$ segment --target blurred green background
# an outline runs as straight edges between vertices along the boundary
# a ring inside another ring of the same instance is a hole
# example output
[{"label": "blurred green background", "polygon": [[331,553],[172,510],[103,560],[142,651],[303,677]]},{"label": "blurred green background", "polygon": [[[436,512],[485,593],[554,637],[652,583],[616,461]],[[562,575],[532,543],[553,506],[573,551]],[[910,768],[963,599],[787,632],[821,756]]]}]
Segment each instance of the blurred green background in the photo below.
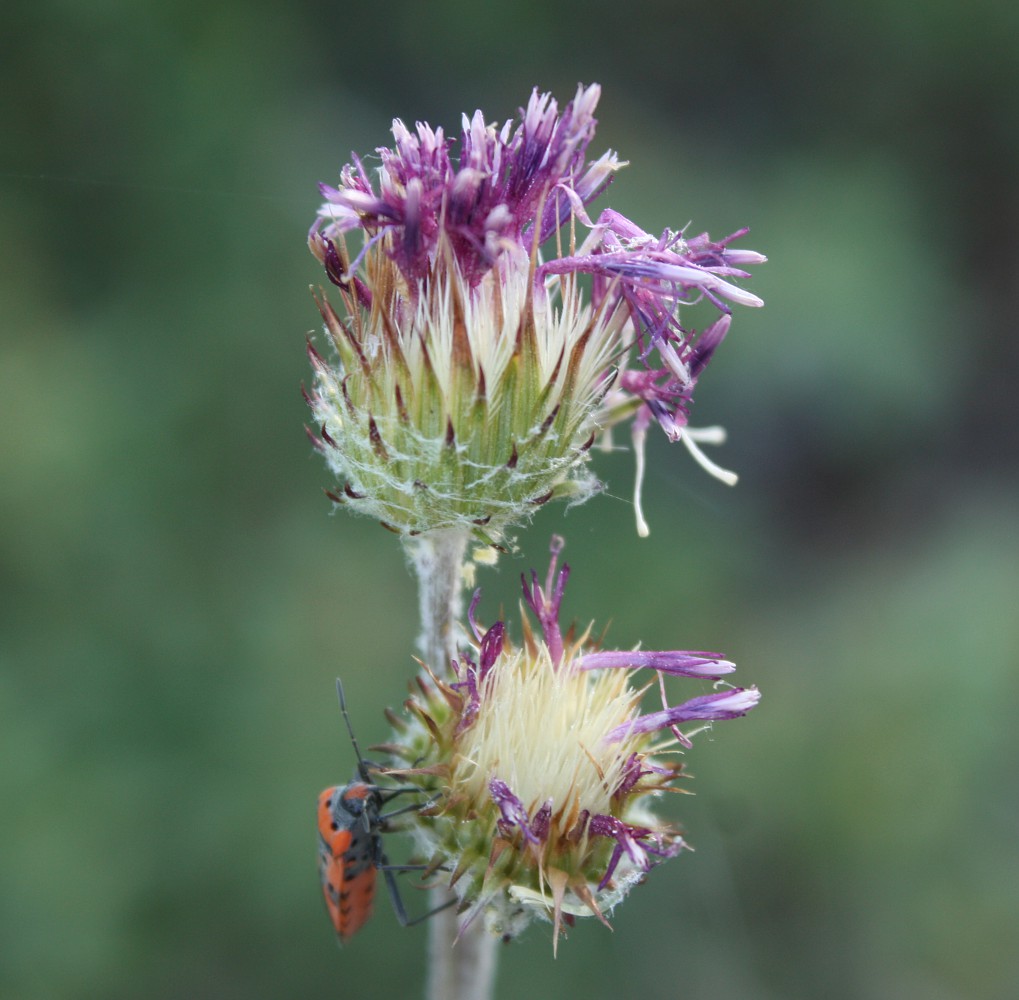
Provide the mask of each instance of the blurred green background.
[{"label": "blurred green background", "polygon": [[303,437],[304,335],[318,324],[307,286],[323,279],[303,245],[321,180],[333,181],[350,152],[386,143],[392,116],[458,128],[461,110],[507,119],[537,85],[568,101],[580,80],[604,85],[595,155],[610,146],[631,162],[604,199],[651,231],[687,224],[720,236],[749,223],[747,245],[770,255],[751,283],[768,308],[741,312],[699,388],[695,423],[725,422],[731,442],[712,456],[743,474],[736,491],[718,485],[656,434],[645,498],[653,535],[638,541],[629,504],[632,455],[597,456],[609,493],[572,512],[549,506],[521,537],[522,553],[481,576],[487,610],[514,604],[519,571],[544,563],[550,533],[565,532],[574,573],[565,614],[612,624],[613,644],[724,649],[765,695],[758,711],[701,739],[689,757],[697,796],[671,803],[697,850],[655,872],[606,929],[583,922],[552,960],[549,930],[538,927],[502,952],[500,998],[1008,998],[1019,995],[1019,674],[1016,390],[1019,299],[1019,6],[1012,2],[713,3],[392,1],[375,7],[308,2],[15,1],[0,12],[0,794],[0,994],[4,1000],[420,996],[425,931],[399,929],[386,902],[353,945],[338,952],[318,894],[313,803],[322,786],[349,779],[353,762],[332,687],[342,673],[363,743],[385,738],[381,707],[401,700],[416,631],[414,590],[395,538],[371,523],[329,514],[326,473]]}]

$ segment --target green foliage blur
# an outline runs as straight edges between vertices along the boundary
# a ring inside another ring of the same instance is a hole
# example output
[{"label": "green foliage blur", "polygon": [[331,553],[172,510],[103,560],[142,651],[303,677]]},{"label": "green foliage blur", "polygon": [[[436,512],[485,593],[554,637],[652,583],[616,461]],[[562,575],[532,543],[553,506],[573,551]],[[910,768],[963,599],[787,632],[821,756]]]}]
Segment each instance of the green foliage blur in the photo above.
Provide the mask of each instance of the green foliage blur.
[{"label": "green foliage blur", "polygon": [[608,623],[614,646],[723,649],[765,696],[749,718],[719,726],[688,755],[696,795],[668,800],[697,850],[655,871],[606,928],[582,921],[552,960],[550,930],[537,928],[502,952],[499,997],[998,1000],[1019,990],[1019,784],[1016,442],[1019,278],[1019,4],[931,2],[753,3],[395,0],[374,7],[309,2],[16,0],[0,13],[0,998],[12,1000],[421,996],[425,930],[399,928],[384,897],[369,928],[340,952],[320,901],[315,864],[314,797],[354,768],[332,687],[341,674],[363,743],[386,738],[382,707],[400,703],[413,666],[417,600],[396,539],[372,523],[329,514],[326,473],[303,437],[304,336],[318,325],[308,286],[324,280],[304,246],[322,180],[333,181],[350,152],[386,143],[392,116],[458,128],[462,110],[509,118],[536,84],[568,101],[580,80],[604,85],[595,154],[610,146],[631,162],[604,199],[651,231],[690,224],[720,236],[749,223],[747,245],[770,255],[751,283],[768,308],[743,311],[699,386],[695,424],[726,423],[731,442],[712,455],[743,477],[728,491],[655,435],[645,493],[651,539],[637,539],[630,504],[632,455],[596,456],[608,492],[581,509],[543,508],[520,538],[521,554],[482,574],[485,618],[515,607],[518,573],[544,564],[550,533],[564,532],[573,573],[565,614]]}]

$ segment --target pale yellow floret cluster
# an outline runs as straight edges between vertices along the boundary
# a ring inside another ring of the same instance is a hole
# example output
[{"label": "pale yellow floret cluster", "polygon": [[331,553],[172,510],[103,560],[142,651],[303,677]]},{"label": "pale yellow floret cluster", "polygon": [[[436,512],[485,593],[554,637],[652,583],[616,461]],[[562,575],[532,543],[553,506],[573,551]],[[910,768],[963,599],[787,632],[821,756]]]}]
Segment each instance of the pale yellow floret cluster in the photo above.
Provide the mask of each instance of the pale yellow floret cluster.
[{"label": "pale yellow floret cluster", "polygon": [[484,679],[478,718],[461,740],[453,774],[453,795],[460,789],[478,801],[488,796],[488,781],[497,776],[508,784],[531,815],[550,799],[556,812],[570,813],[586,810],[593,814],[610,813],[612,792],[620,785],[623,767],[630,754],[640,749],[646,738],[635,738],[611,745],[604,740],[605,734],[633,718],[636,694],[629,688],[626,671],[582,671],[554,668],[545,645],[534,660],[519,650],[509,663],[504,660]]}]

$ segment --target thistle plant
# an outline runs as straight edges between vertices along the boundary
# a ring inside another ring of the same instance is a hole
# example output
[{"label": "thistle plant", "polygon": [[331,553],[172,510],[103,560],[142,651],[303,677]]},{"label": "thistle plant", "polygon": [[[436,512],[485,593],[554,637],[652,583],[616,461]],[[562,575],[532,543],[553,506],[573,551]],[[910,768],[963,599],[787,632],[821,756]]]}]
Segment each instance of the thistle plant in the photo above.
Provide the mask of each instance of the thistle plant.
[{"label": "thistle plant", "polygon": [[[325,491],[333,503],[376,520],[401,537],[419,582],[421,670],[402,714],[391,714],[390,780],[419,789],[424,807],[403,818],[436,882],[432,927],[428,996],[462,1000],[489,997],[494,967],[493,941],[515,936],[535,917],[551,920],[556,944],[563,926],[586,914],[603,920],[650,868],[685,847],[679,828],[656,815],[651,803],[684,777],[680,755],[699,728],[747,713],[758,701],[758,691],[724,684],[734,665],[716,653],[602,650],[589,630],[561,629],[559,614],[568,568],[558,569],[559,539],[543,586],[533,574],[523,596],[538,629],[523,615],[517,645],[504,621],[481,627],[477,594],[462,623],[468,543],[475,541],[474,561],[513,546],[513,532],[550,500],[583,501],[601,487],[590,468],[592,446],[611,447],[613,427],[629,421],[636,463],[633,498],[638,534],[649,533],[641,508],[645,437],[654,422],[711,474],[731,484],[736,476],[713,463],[700,448],[725,439],[720,427],[692,428],[689,421],[695,387],[731,325],[733,307],[763,304],[739,284],[764,256],[736,246],[745,229],[718,240],[671,229],[653,235],[611,208],[592,219],[587,209],[624,165],[611,150],[589,159],[600,88],[582,85],[561,113],[551,96],[535,90],[517,122],[488,126],[480,111],[464,119],[457,153],[442,129],[393,121],[393,148],[380,147],[374,170],[354,154],[335,185],[320,185],[324,200],[307,239],[333,290],[314,292],[326,341],[308,343],[314,378],[305,395],[314,419],[308,434],[337,480]],[[716,688],[673,706],[667,702],[666,676],[696,678]],[[342,821],[351,824],[356,798],[384,794],[365,783],[329,799],[348,803]],[[657,679],[662,708],[642,713],[645,678]],[[352,861],[338,854],[324,859],[341,884]],[[711,315],[699,332],[685,318],[697,303]],[[358,874],[372,857],[360,854]]]},{"label": "thistle plant", "polygon": [[[668,230],[655,237],[608,208],[592,223],[586,210],[622,165],[611,149],[593,161],[586,160],[600,88],[582,86],[560,116],[551,96],[534,91],[518,125],[487,126],[480,111],[464,121],[458,162],[443,131],[418,123],[415,133],[393,121],[394,148],[380,148],[377,184],[358,156],[341,171],[339,186],[321,185],[325,200],[309,235],[309,246],[340,293],[341,311],[317,295],[332,354],[328,360],[309,342],[315,382],[307,398],[316,422],[311,438],[339,480],[328,496],[408,537],[450,528],[493,542],[550,499],[585,499],[599,485],[587,468],[590,447],[618,422],[631,418],[641,468],[645,428],[655,419],[673,441],[683,440],[708,471],[733,478],[705,458],[696,442],[719,440],[719,431],[688,428],[689,407],[698,378],[730,328],[730,303],[757,307],[762,301],[733,282],[764,256],[731,246],[744,230],[719,241]],[[720,315],[700,334],[681,325],[680,309],[705,299]],[[644,534],[639,477],[634,496],[639,529]],[[356,232],[362,240],[354,258],[346,238]]]},{"label": "thistle plant", "polygon": [[[692,733],[679,727],[692,722],[698,732],[713,721],[741,717],[759,702],[758,690],[722,686],[721,679],[736,668],[719,654],[699,651],[602,651],[592,639],[590,627],[581,634],[560,628],[560,607],[570,567],[556,568],[563,540],[555,537],[545,584],[522,578],[524,601],[539,625],[539,635],[522,615],[522,644],[514,647],[502,621],[482,629],[476,616],[480,590],[468,610],[473,650],[452,664],[452,676],[427,670],[417,678],[403,716],[391,716],[398,735],[388,750],[394,763],[389,773],[416,786],[433,806],[406,821],[420,854],[434,869],[452,872],[449,882],[461,903],[463,927],[480,918],[489,932],[507,940],[517,935],[535,916],[553,921],[555,948],[562,923],[590,914],[607,923],[607,915],[655,863],[678,854],[685,845],[679,829],[655,817],[650,802],[684,774],[677,751],[691,746]],[[670,706],[666,700],[666,675],[714,681],[723,688]],[[646,714],[639,712],[644,673],[658,674],[663,708]]]}]

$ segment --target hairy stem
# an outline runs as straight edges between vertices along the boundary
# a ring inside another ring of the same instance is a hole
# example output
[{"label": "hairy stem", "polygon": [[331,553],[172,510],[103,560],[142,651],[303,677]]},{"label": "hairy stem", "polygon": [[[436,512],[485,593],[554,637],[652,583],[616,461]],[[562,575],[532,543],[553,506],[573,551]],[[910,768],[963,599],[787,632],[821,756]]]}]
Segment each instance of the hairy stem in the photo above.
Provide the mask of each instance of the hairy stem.
[{"label": "hairy stem", "polygon": [[406,548],[418,580],[421,631],[418,642],[419,651],[425,663],[439,675],[447,674],[457,651],[457,631],[463,607],[462,594],[462,574],[468,536],[465,532],[450,529],[423,534],[407,541]]},{"label": "hairy stem", "polygon": [[[493,995],[496,966],[496,945],[499,940],[485,929],[482,916],[475,920],[462,933],[458,933],[459,919],[453,907],[435,915],[429,922],[429,963],[426,997],[430,1000],[489,1000]],[[432,893],[432,903],[441,905],[449,896],[447,889],[434,889]]]},{"label": "hairy stem", "polygon": [[[462,611],[463,567],[468,537],[464,531],[431,532],[408,541],[407,550],[418,579],[421,620],[421,632],[418,644],[423,659],[438,675],[447,674],[457,651],[457,632]],[[496,939],[485,930],[483,920],[479,918],[461,932],[455,908],[451,907],[436,914],[429,922],[429,965],[426,996],[429,1000],[490,1000],[494,987]],[[453,897],[444,887],[432,890],[431,906],[438,907]]]}]

